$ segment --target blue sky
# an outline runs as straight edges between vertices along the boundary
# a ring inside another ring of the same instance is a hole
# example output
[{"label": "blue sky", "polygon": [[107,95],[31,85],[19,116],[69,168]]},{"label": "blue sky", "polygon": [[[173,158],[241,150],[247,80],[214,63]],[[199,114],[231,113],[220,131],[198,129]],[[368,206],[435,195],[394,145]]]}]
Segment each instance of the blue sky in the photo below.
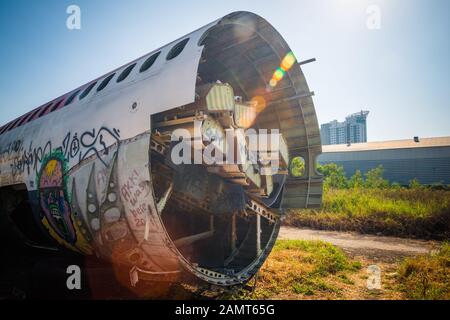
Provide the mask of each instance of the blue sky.
[{"label": "blue sky", "polygon": [[[284,37],[299,60],[315,57],[318,61],[303,67],[310,87],[316,94],[314,99],[319,122],[323,123],[334,119],[343,120],[347,114],[367,108],[371,112],[368,119],[368,137],[370,141],[410,138],[416,135],[423,137],[450,135],[450,39],[450,0],[304,0],[250,1],[238,0],[216,1],[145,1],[141,0],[115,1],[98,0],[94,1],[74,0],[11,1],[1,0],[0,8],[0,125],[60,95],[222,16],[237,10],[252,11],[266,18]],[[76,3],[81,9],[81,30],[67,30],[66,25],[66,7]],[[381,8],[381,30],[369,30],[366,25],[368,6],[374,4]]]}]

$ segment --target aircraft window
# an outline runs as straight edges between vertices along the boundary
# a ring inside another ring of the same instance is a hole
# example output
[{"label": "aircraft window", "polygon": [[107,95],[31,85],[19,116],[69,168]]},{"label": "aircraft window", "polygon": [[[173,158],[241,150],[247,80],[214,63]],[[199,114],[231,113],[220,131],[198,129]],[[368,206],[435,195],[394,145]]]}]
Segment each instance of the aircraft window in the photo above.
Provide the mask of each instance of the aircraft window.
[{"label": "aircraft window", "polygon": [[22,125],[25,121],[27,119],[28,119],[31,113],[29,113],[27,114],[21,118],[21,119],[17,125],[18,127]]},{"label": "aircraft window", "polygon": [[8,128],[7,131],[8,131],[14,128],[16,124],[16,123],[21,119],[20,118],[16,119]]},{"label": "aircraft window", "polygon": [[186,38],[178,43],[171,49],[167,55],[166,60],[170,60],[175,58],[176,57],[182,52],[189,40],[189,38]]},{"label": "aircraft window", "polygon": [[40,109],[35,109],[29,116],[28,118],[27,116],[26,123],[27,123],[34,118],[37,113],[38,113]]},{"label": "aircraft window", "polygon": [[65,106],[69,105],[73,101],[80,91],[81,90],[78,90],[72,94],[66,101],[64,105]]},{"label": "aircraft window", "polygon": [[35,115],[41,110],[38,108],[36,109],[32,112],[29,115],[26,119],[24,123],[27,123],[35,117]]},{"label": "aircraft window", "polygon": [[9,131],[14,122],[15,121],[12,121],[3,126],[2,131],[1,133],[5,133],[5,132]]},{"label": "aircraft window", "polygon": [[106,87],[113,77],[114,77],[115,73],[114,73],[110,75],[103,80],[97,89],[97,93],[98,92],[102,90]]},{"label": "aircraft window", "polygon": [[124,70],[118,77],[116,82],[118,83],[126,79],[129,74],[130,74],[134,67],[135,67],[136,63],[133,64],[129,66],[125,69]]},{"label": "aircraft window", "polygon": [[140,69],[140,72],[144,72],[146,71],[153,65],[160,54],[162,52],[157,52],[149,57],[142,65]]},{"label": "aircraft window", "polygon": [[95,81],[86,88],[79,97],[79,101],[80,100],[86,97],[97,83],[97,81]]},{"label": "aircraft window", "polygon": [[305,175],[305,161],[303,157],[298,156],[298,157],[293,158],[291,161],[290,168],[290,172],[291,176],[296,177],[301,177]]},{"label": "aircraft window", "polygon": [[61,100],[60,100],[50,109],[49,113],[50,113],[58,109],[61,104],[63,100],[62,98]]},{"label": "aircraft window", "polygon": [[41,108],[40,112],[37,114],[37,118],[40,118],[52,104],[52,102],[50,102],[50,103],[45,106],[46,107]]},{"label": "aircraft window", "polygon": [[84,90],[82,94],[81,93],[79,98],[80,100],[85,98],[89,93],[94,88],[97,83],[97,81],[96,81],[92,83],[85,89]]}]

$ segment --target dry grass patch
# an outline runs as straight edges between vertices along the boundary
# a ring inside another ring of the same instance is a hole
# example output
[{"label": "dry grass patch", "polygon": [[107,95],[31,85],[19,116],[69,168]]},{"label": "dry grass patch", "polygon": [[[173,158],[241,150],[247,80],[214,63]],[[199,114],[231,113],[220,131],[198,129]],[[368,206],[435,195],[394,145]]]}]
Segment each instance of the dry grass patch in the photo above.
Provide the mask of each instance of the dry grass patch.
[{"label": "dry grass patch", "polygon": [[254,291],[241,290],[236,294],[226,298],[237,299],[338,299],[343,297],[343,293],[350,287],[354,286],[352,275],[356,274],[361,268],[361,263],[348,258],[343,251],[328,243],[317,241],[289,240],[278,240],[269,258],[260,271]]},{"label": "dry grass patch", "polygon": [[401,265],[399,269],[399,281],[401,290],[405,292],[408,298],[413,299],[442,300],[450,300],[450,244],[443,244],[438,251],[426,256],[422,256],[406,259]]}]

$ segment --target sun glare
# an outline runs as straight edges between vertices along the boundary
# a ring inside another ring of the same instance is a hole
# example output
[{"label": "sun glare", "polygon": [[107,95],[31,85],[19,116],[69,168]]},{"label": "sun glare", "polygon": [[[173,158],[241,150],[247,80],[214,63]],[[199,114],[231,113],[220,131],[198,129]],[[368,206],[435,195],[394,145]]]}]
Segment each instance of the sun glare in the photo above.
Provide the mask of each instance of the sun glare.
[{"label": "sun glare", "polygon": [[269,82],[269,87],[274,88],[278,83],[278,82],[282,80],[288,70],[290,70],[297,60],[292,52],[288,52],[282,60],[279,67],[274,71],[272,78]]}]

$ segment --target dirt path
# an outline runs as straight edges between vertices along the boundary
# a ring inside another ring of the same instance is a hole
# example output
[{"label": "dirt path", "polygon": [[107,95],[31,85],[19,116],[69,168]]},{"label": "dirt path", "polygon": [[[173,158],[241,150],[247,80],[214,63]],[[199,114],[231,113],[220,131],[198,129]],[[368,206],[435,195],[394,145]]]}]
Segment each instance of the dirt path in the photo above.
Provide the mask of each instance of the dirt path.
[{"label": "dirt path", "polygon": [[397,260],[402,257],[428,253],[440,244],[434,241],[429,241],[391,237],[371,235],[364,235],[356,233],[303,229],[292,227],[282,227],[280,231],[279,239],[321,240],[334,244],[354,256],[364,256],[368,258],[372,258],[387,261]]}]

